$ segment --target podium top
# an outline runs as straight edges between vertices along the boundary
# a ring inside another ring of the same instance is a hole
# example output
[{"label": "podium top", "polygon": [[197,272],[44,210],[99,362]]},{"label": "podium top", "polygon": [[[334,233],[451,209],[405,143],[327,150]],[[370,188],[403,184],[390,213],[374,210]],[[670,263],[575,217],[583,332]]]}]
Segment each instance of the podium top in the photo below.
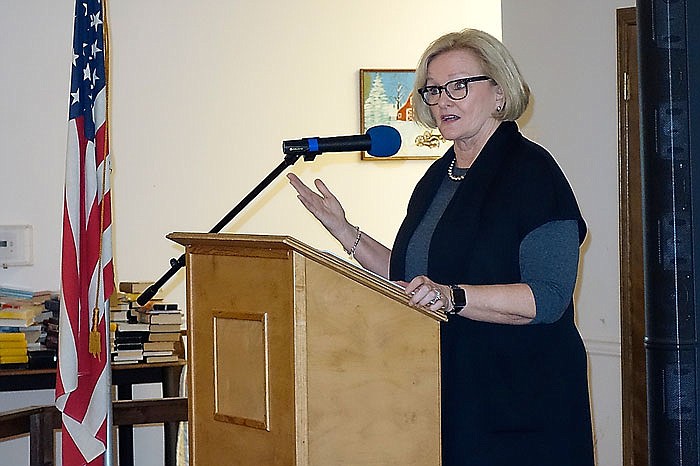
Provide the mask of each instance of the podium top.
[{"label": "podium top", "polygon": [[174,232],[167,235],[167,238],[188,248],[193,246],[238,248],[245,249],[290,250],[300,254],[345,276],[354,280],[363,285],[438,321],[447,321],[447,315],[442,311],[433,311],[423,308],[412,307],[408,305],[409,298],[403,291],[401,286],[342,258],[332,253],[318,250],[290,236],[217,233],[196,233]]}]

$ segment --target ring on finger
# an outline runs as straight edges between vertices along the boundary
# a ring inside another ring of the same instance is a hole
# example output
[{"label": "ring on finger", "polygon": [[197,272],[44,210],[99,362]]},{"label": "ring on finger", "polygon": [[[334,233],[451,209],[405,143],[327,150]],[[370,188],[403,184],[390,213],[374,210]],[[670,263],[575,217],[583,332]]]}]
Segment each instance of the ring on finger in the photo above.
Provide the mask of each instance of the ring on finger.
[{"label": "ring on finger", "polygon": [[441,292],[437,289],[434,290],[436,296],[427,303],[431,306],[437,303],[442,297]]}]

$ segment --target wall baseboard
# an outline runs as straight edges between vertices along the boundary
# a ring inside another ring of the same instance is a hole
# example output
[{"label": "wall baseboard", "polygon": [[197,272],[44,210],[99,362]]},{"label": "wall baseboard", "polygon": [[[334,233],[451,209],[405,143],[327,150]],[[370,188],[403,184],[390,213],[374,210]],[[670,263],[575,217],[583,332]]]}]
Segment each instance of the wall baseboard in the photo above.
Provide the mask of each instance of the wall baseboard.
[{"label": "wall baseboard", "polygon": [[590,356],[604,356],[621,358],[621,345],[620,341],[601,339],[585,339],[584,341],[587,351]]}]

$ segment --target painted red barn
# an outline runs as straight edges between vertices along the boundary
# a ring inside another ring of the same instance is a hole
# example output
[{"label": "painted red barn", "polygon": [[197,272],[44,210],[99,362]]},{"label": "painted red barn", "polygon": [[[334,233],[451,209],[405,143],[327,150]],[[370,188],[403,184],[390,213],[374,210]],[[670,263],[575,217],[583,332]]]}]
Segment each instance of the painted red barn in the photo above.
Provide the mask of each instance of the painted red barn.
[{"label": "painted red barn", "polygon": [[413,121],[413,111],[412,100],[413,96],[411,94],[407,100],[405,104],[397,111],[396,117],[397,121]]}]

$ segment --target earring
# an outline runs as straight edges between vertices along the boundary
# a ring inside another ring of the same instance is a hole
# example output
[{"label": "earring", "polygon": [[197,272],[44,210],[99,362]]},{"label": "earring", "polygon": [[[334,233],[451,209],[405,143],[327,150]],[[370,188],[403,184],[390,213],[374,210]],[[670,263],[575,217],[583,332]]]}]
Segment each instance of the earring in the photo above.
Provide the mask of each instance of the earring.
[{"label": "earring", "polygon": [[500,106],[499,104],[496,108],[496,111],[499,112],[502,110],[501,104]]}]

